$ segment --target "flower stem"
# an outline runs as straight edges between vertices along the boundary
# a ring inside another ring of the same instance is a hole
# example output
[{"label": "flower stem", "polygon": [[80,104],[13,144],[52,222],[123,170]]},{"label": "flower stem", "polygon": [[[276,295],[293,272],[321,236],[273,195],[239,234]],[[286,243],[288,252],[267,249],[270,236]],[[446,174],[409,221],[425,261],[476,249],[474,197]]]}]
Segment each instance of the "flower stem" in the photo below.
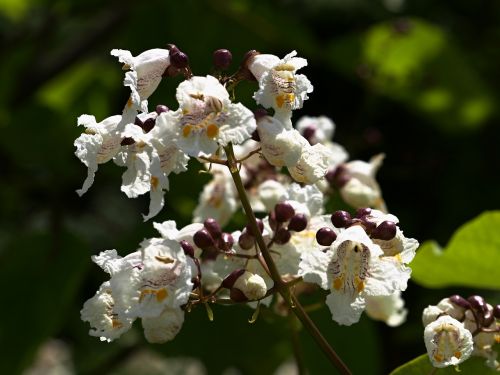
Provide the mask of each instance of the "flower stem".
[{"label": "flower stem", "polygon": [[280,294],[288,305],[290,311],[294,313],[330,361],[338,370],[341,374],[346,375],[353,374],[334,350],[330,346],[317,327],[305,311],[296,296],[291,292],[287,283],[283,281],[269,250],[258,227],[254,213],[252,209],[240,176],[236,158],[231,143],[225,149],[227,157],[227,164],[239,195],[240,200],[248,220],[253,233],[255,233],[256,240],[274,283],[274,287]]}]

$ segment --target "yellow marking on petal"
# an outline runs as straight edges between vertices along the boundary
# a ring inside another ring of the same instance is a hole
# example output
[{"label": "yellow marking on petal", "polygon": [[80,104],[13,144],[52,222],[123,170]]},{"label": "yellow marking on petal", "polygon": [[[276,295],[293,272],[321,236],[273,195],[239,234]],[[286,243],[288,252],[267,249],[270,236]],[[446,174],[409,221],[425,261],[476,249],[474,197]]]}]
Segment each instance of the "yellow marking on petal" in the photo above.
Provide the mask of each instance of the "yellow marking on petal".
[{"label": "yellow marking on petal", "polygon": [[154,176],[151,176],[150,183],[151,183],[151,187],[153,191],[157,189],[159,182],[159,181],[158,177]]},{"label": "yellow marking on petal", "polygon": [[365,284],[363,280],[361,280],[357,275],[355,278],[355,283],[357,292],[359,293],[364,290],[364,288]]},{"label": "yellow marking on petal", "polygon": [[127,107],[129,107],[129,109],[132,105],[132,99],[130,96],[127,102]]},{"label": "yellow marking on petal", "polygon": [[461,352],[457,351],[455,353],[454,351],[454,356],[458,359],[460,359],[462,355]]},{"label": "yellow marking on petal", "polygon": [[399,253],[394,256],[394,257],[397,262],[402,263],[403,263],[402,257],[400,253]]},{"label": "yellow marking on petal", "polygon": [[123,325],[118,319],[114,318],[112,320],[112,328],[114,329],[118,329],[122,327],[123,327]]},{"label": "yellow marking on petal", "polygon": [[277,71],[295,71],[295,67],[293,65],[284,63],[286,64],[282,64],[274,68]]},{"label": "yellow marking on petal", "polygon": [[275,100],[276,100],[276,105],[277,103],[278,108],[282,108],[283,105],[285,101],[284,95],[278,95]]},{"label": "yellow marking on petal", "polygon": [[343,286],[344,282],[343,278],[341,277],[337,278],[335,278],[333,285],[334,289],[338,290]]},{"label": "yellow marking on petal", "polygon": [[433,355],[435,356],[433,356],[436,361],[438,362],[442,362],[444,358],[443,357],[443,356],[437,353],[435,354]]},{"label": "yellow marking on petal", "polygon": [[97,133],[92,129],[88,128],[86,129],[85,129],[84,133],[90,135],[94,135]]},{"label": "yellow marking on petal", "polygon": [[165,264],[169,264],[174,262],[174,259],[170,258],[166,256],[155,256],[155,259]]},{"label": "yellow marking on petal", "polygon": [[192,126],[188,124],[183,127],[182,132],[184,137],[188,137],[189,136],[191,132],[191,128]]},{"label": "yellow marking on petal", "polygon": [[156,298],[157,302],[162,302],[166,297],[167,299],[168,294],[167,290],[164,288],[156,292]]},{"label": "yellow marking on petal", "polygon": [[289,102],[293,102],[295,98],[295,95],[292,93],[290,93],[286,95],[286,100]]},{"label": "yellow marking on petal", "polygon": [[494,336],[496,343],[500,344],[500,335],[497,334]]},{"label": "yellow marking on petal", "polygon": [[217,125],[212,123],[207,126],[207,130],[206,130],[208,138],[215,138],[218,134],[219,129]]}]

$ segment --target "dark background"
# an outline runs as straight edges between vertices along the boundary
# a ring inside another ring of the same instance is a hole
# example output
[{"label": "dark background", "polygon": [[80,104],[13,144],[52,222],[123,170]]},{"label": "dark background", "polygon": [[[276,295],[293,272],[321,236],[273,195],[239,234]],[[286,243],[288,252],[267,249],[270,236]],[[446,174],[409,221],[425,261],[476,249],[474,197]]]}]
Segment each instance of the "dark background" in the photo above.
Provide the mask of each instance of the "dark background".
[{"label": "dark background", "polygon": [[[201,361],[211,375],[235,367],[244,374],[267,374],[292,355],[286,319],[264,312],[254,326],[247,324],[251,309],[215,307],[215,322],[210,323],[201,309],[188,314],[183,330],[173,342],[159,346],[148,345],[140,334],[140,326],[116,342],[107,344],[87,335],[88,325],[79,320],[79,311],[84,301],[92,296],[105,276],[90,260],[90,255],[115,247],[122,255],[135,250],[141,239],[155,235],[151,223],[142,223],[140,213],[146,213],[149,197],[129,200],[119,191],[122,169],[109,163],[100,167],[93,187],[80,199],[75,192],[85,179],[86,169],[74,155],[73,142],[81,132],[75,120],[82,113],[94,114],[98,120],[119,113],[128,96],[119,62],[108,53],[113,48],[129,49],[133,54],[174,43],[189,55],[195,75],[210,74],[212,50],[226,47],[234,53],[233,71],[247,50],[253,49],[282,56],[294,49],[310,63],[303,71],[316,88],[303,108],[293,117],[327,115],[337,123],[334,140],[345,146],[352,159],[367,159],[382,151],[387,157],[377,177],[390,211],[398,216],[406,235],[422,241],[436,238],[443,246],[456,228],[482,212],[499,207],[499,121],[500,3],[496,1],[362,0],[260,1],[131,1],[1,0],[0,9],[0,279],[4,290],[0,312],[0,373],[15,374],[49,357],[80,374],[174,373],[162,358],[192,357]],[[408,323],[394,330],[363,317],[358,326],[338,328],[325,308],[311,315],[355,373],[382,374],[424,352],[420,315],[423,308],[456,291],[426,290],[412,283],[404,296],[409,310]],[[181,227],[189,222],[206,177],[198,175],[199,165],[194,161],[189,172],[172,178],[165,209],[153,220],[175,219]],[[303,341],[306,362],[312,374],[327,373],[329,365],[305,333]],[[166,80],[150,99],[151,108],[160,103],[176,108],[174,94],[179,78]],[[237,88],[238,99],[254,109],[250,96],[256,87],[246,83]],[[179,374],[188,372],[182,363]]]}]

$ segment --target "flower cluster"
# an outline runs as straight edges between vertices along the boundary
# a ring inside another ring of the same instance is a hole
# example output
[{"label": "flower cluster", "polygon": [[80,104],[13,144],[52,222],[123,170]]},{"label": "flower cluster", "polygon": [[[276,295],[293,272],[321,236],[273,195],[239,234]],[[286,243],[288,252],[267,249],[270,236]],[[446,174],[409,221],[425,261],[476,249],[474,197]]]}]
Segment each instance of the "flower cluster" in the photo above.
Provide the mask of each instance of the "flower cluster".
[{"label": "flower cluster", "polygon": [[[112,160],[125,168],[121,189],[129,198],[150,193],[149,219],[161,210],[171,174],[185,171],[190,158],[196,158],[212,177],[199,196],[199,203],[193,213],[193,223],[178,230],[174,221],[153,224],[162,236],[143,241],[136,252],[121,258],[114,249],[105,251],[92,258],[110,277],[84,305],[80,316],[91,325],[90,334],[111,342],[129,329],[137,318],[141,318],[146,339],[151,342],[170,341],[182,327],[185,313],[198,306],[204,306],[212,320],[211,304],[247,303],[258,312],[260,306],[277,306],[280,300],[273,297],[293,288],[294,297],[301,294],[298,284],[307,282],[308,290],[324,289],[333,320],[342,325],[358,323],[363,310],[372,318],[394,327],[404,322],[407,313],[401,294],[406,288],[411,271],[408,265],[414,257],[419,242],[404,236],[397,217],[388,213],[375,175],[385,155],[376,155],[368,162],[352,160],[342,146],[332,141],[335,125],[328,117],[303,117],[294,122],[292,113],[303,106],[313,88],[308,79],[297,72],[308,64],[293,52],[282,58],[250,50],[234,74],[224,75],[232,60],[228,50],[214,51],[215,75],[197,76],[192,73],[187,55],[171,44],[167,49],[149,50],[135,57],[129,51],[113,50],[126,71],[124,85],[130,89],[130,97],[121,113],[98,122],[93,116],[83,115],[77,120],[86,130],[75,142],[77,156],[88,168],[87,178],[78,193],[84,194],[92,184],[99,164]],[[179,74],[185,77],[176,89],[177,109],[170,109],[160,103],[150,113],[148,100],[163,79]],[[251,110],[233,100],[235,87],[242,80],[256,81],[255,102],[262,107]],[[353,210],[325,214],[325,203],[332,194],[338,194]],[[242,207],[249,222],[241,229],[227,233],[224,228]]]},{"label": "flower cluster", "polygon": [[471,296],[466,299],[458,295],[454,295],[441,301],[436,305],[431,305],[424,309],[422,319],[425,327],[424,334],[425,343],[429,357],[433,365],[438,368],[458,364],[466,360],[472,355],[486,358],[486,366],[500,372],[500,364],[497,360],[498,352],[494,349],[494,345],[500,343],[500,304],[494,307],[486,302],[483,297],[476,295]]}]

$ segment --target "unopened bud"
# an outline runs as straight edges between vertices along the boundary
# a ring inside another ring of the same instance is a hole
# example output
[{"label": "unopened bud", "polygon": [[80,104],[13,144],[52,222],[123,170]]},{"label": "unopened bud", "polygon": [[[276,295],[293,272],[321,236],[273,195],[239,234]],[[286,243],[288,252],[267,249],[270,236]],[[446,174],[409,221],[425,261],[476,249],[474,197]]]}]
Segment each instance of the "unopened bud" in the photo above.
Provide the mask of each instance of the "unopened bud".
[{"label": "unopened bud", "polygon": [[219,49],[213,52],[213,63],[215,68],[221,70],[226,70],[230,65],[232,61],[232,55],[230,51],[226,49]]},{"label": "unopened bud", "polygon": [[388,241],[394,238],[397,232],[397,227],[395,223],[391,221],[384,221],[378,225],[371,233],[371,237],[377,239]]},{"label": "unopened bud", "polygon": [[469,297],[468,297],[467,301],[470,303],[470,307],[476,311],[481,313],[481,315],[488,310],[484,298],[478,295],[474,295]]},{"label": "unopened bud", "polygon": [[243,231],[239,237],[238,242],[239,246],[244,250],[248,250],[255,246],[255,238],[250,234],[246,231]]},{"label": "unopened bud", "polygon": [[281,202],[281,203],[276,204],[275,209],[274,207],[275,217],[278,222],[285,222],[289,220],[294,216],[295,212],[293,208],[290,204],[285,202]]},{"label": "unopened bud", "polygon": [[196,232],[193,237],[193,240],[196,246],[200,247],[201,249],[205,249],[210,247],[214,247],[215,243],[212,237],[208,231],[206,230],[208,229],[203,228]]},{"label": "unopened bud", "polygon": [[226,245],[227,248],[230,249],[232,248],[234,244],[234,240],[233,236],[229,233],[223,233],[222,236],[222,240]]},{"label": "unopened bud", "polygon": [[469,302],[466,299],[459,295],[453,295],[449,297],[450,302],[457,306],[461,307],[465,309],[469,309],[471,307]]},{"label": "unopened bud", "polygon": [[326,227],[322,227],[324,228],[319,229],[317,233],[316,234],[316,239],[319,244],[323,246],[330,246],[335,240],[337,236],[335,232],[330,228]]},{"label": "unopened bud", "polygon": [[171,49],[170,59],[171,65],[178,69],[182,69],[186,68],[189,64],[189,59],[187,55],[183,52],[178,50],[173,53],[172,54],[172,50]]},{"label": "unopened bud", "polygon": [[240,276],[246,272],[246,270],[244,269],[237,269],[229,274],[229,275],[225,277],[221,284],[223,288],[231,289],[236,281]]},{"label": "unopened bud", "polygon": [[357,218],[361,218],[363,217],[371,214],[372,209],[368,207],[364,208],[361,208],[357,209],[355,217]]},{"label": "unopened bud", "polygon": [[288,243],[291,238],[291,234],[287,229],[283,228],[279,228],[276,232],[274,237],[274,241],[278,244],[281,245]]},{"label": "unopened bud", "polygon": [[214,239],[218,238],[222,235],[222,231],[220,226],[218,222],[213,218],[207,218],[204,222],[203,224],[206,229]]},{"label": "unopened bud", "polygon": [[194,249],[192,245],[188,242],[185,240],[180,241],[180,243],[183,250],[186,255],[192,258],[194,257]]},{"label": "unopened bud", "polygon": [[267,287],[263,278],[259,275],[246,271],[238,277],[234,283],[232,289],[238,289],[250,300],[257,300],[262,298],[266,295],[267,291]]},{"label": "unopened bud", "polygon": [[348,212],[340,210],[339,210],[334,212],[331,216],[331,221],[333,225],[337,228],[344,228],[348,227],[351,223],[352,219],[351,220],[351,216]]},{"label": "unopened bud", "polygon": [[169,110],[169,108],[167,106],[163,105],[162,106],[161,104],[156,106],[156,112],[159,116],[161,113],[168,112]]},{"label": "unopened bud", "polygon": [[495,318],[500,320],[500,305],[496,305],[493,310],[493,314]]},{"label": "unopened bud", "polygon": [[288,226],[288,230],[291,230],[296,232],[300,232],[304,230],[307,226],[308,221],[306,215],[301,213],[298,213],[291,218],[289,223]]},{"label": "unopened bud", "polygon": [[[256,219],[257,226],[260,232],[261,233],[262,233],[264,229],[264,225],[261,219]],[[255,234],[250,223],[248,223],[245,228],[248,233],[255,237],[258,234]]]},{"label": "unopened bud", "polygon": [[230,288],[230,299],[235,302],[244,302],[248,301],[248,299],[244,293],[240,290],[236,288],[232,288],[231,290]]}]

